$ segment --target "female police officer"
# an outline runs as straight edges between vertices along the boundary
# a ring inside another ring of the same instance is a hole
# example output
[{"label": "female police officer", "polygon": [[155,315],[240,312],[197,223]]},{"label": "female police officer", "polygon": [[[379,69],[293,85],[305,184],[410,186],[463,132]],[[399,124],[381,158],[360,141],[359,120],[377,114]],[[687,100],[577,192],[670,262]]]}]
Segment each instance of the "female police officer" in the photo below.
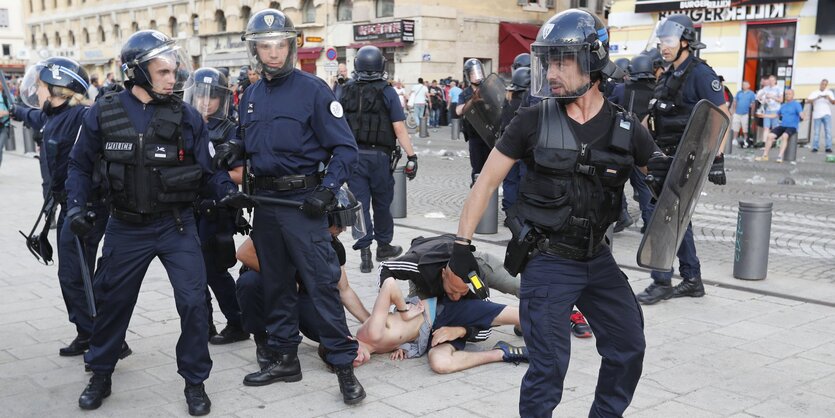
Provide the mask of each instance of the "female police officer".
[{"label": "female police officer", "polygon": [[[520,308],[522,330],[530,355],[530,366],[522,382],[519,411],[522,417],[550,417],[562,396],[562,385],[570,355],[569,322],[558,319],[568,317],[574,304],[590,319],[597,341],[598,350],[603,358],[595,397],[589,416],[621,416],[629,404],[641,374],[645,344],[641,310],[633,295],[626,278],[602,240],[606,228],[619,217],[623,187],[634,165],[646,166],[656,147],[646,129],[604,99],[599,88],[602,80],[618,75],[608,56],[608,33],[599,18],[585,10],[573,9],[558,13],[542,26],[532,47],[532,94],[546,99],[533,107],[521,108],[490,155],[462,210],[456,242],[449,265],[456,275],[464,279],[479,274],[469,241],[490,196],[517,159],[522,159],[528,169],[511,215],[524,227],[514,235],[532,246],[523,250],[522,256],[529,255],[526,267],[522,262],[515,267],[521,271]],[[512,264],[512,254],[505,262],[506,267]]]},{"label": "female police officer", "polygon": [[[245,377],[244,384],[250,386],[267,385],[278,381],[293,382],[301,380],[302,374],[297,351],[300,342],[298,296],[293,266],[322,320],[314,324],[328,353],[326,361],[335,366],[344,402],[354,404],[365,398],[365,392],[354,375],[352,363],[357,355],[357,343],[351,339],[337,288],[340,272],[329,234],[326,212],[336,206],[335,194],[357,166],[357,146],[343,114],[343,109],[326,83],[313,75],[294,69],[296,58],[296,31],[290,19],[276,9],[264,9],[250,18],[244,35],[252,65],[263,77],[247,89],[239,104],[239,137],[216,148],[215,163],[224,168],[246,153],[251,165],[256,195],[304,201],[303,208],[262,205],[255,210],[253,239],[260,264],[263,281],[268,346],[275,354],[268,366]],[[328,170],[322,176],[320,168],[326,164]]]}]

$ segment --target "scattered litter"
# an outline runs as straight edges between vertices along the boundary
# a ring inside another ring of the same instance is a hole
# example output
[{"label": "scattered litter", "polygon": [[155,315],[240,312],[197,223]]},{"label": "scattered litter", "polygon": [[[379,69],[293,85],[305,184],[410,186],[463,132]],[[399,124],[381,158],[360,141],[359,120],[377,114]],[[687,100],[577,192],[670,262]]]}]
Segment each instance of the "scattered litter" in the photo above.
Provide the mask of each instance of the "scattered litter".
[{"label": "scattered litter", "polygon": [[433,219],[439,219],[446,218],[446,216],[441,212],[429,212],[431,213],[427,213],[423,216],[426,218]]}]

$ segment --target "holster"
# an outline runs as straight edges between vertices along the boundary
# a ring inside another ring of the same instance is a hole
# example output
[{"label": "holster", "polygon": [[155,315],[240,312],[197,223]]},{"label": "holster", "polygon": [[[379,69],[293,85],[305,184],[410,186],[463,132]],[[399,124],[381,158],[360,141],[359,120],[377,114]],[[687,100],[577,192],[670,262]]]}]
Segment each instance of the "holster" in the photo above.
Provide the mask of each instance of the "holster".
[{"label": "holster", "polygon": [[504,263],[504,267],[510,275],[515,276],[522,272],[529,260],[538,254],[537,241],[539,240],[540,234],[529,224],[516,217],[508,217],[508,226],[512,234],[512,237],[507,246]]},{"label": "holster", "polygon": [[391,154],[390,161],[390,173],[394,173],[395,170],[399,161],[402,157],[402,152],[400,146],[395,146],[395,147]]}]

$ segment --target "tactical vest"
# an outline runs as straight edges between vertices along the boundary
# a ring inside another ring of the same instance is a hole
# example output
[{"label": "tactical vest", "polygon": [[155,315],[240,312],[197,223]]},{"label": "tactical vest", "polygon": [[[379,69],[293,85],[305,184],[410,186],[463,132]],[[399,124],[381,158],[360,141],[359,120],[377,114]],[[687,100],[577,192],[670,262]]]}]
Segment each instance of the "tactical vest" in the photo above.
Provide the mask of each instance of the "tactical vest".
[{"label": "tactical vest", "polygon": [[396,136],[393,128],[383,90],[389,85],[383,80],[369,82],[356,81],[343,86],[343,92],[340,101],[344,109],[346,119],[356,140],[358,145],[377,146],[387,147],[393,150],[396,145]]},{"label": "tactical vest", "polygon": [[668,155],[674,155],[681,137],[684,131],[694,106],[683,103],[681,89],[693,68],[703,61],[694,56],[688,63],[686,67],[664,72],[657,82],[653,99],[650,103],[650,111],[653,116],[654,138],[659,147]]},{"label": "tactical vest", "polygon": [[136,132],[117,94],[110,94],[100,101],[101,108],[98,119],[104,143],[103,148],[104,171],[112,205],[117,210],[141,214],[155,214],[171,210],[175,211],[192,204],[196,198],[202,181],[202,169],[195,161],[192,154],[186,152],[180,128],[183,116],[182,104],[158,105],[146,132],[142,133]]},{"label": "tactical vest", "polygon": [[208,130],[209,132],[209,138],[212,144],[215,146],[219,145],[227,141],[228,136],[231,131],[237,127],[235,123],[228,119],[223,119],[213,128]]},{"label": "tactical vest", "polygon": [[551,245],[562,245],[590,257],[592,252],[600,243],[608,226],[617,220],[621,211],[623,186],[629,177],[634,161],[630,151],[635,122],[630,114],[622,111],[617,112],[607,137],[608,145],[604,148],[590,148],[589,144],[577,140],[562,106],[557,104],[556,99],[545,99],[539,105],[538,141],[534,151],[534,165],[530,166],[520,188],[515,214],[547,236]]},{"label": "tactical vest", "polygon": [[622,106],[636,115],[638,121],[642,121],[649,113],[650,101],[654,98],[655,80],[649,80],[641,79],[639,80],[628,80],[625,82],[624,95],[624,100],[621,104]]}]

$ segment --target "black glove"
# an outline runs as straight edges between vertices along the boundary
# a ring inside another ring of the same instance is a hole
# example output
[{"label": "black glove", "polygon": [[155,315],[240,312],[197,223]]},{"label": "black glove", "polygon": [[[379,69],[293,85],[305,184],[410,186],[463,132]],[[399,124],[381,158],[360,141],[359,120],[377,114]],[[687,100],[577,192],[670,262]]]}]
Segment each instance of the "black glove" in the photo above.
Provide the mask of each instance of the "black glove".
[{"label": "black glove", "polygon": [[726,185],[726,176],[724,168],[724,155],[720,154],[714,158],[714,160],[709,172],[708,179],[711,182],[717,185]]},{"label": "black glove", "polygon": [[413,180],[416,176],[418,167],[418,163],[417,162],[418,158],[416,154],[407,157],[407,162],[405,166],[404,171],[406,176],[409,180]]},{"label": "black glove", "polygon": [[236,191],[228,194],[219,201],[217,205],[238,209],[252,208],[258,206],[258,203],[249,195],[240,191]]},{"label": "black glove", "polygon": [[331,190],[326,188],[323,186],[318,186],[312,193],[305,198],[302,207],[302,211],[307,215],[311,217],[320,217],[335,207],[337,202],[335,195]]},{"label": "black glove", "polygon": [[480,278],[480,271],[476,260],[473,253],[475,247],[471,245],[454,242],[452,253],[448,266],[452,272],[463,280],[465,284],[470,284],[470,274],[474,272]]},{"label": "black glove", "polygon": [[243,158],[243,146],[241,142],[237,140],[230,140],[215,147],[215,154],[212,160],[212,165],[215,170],[223,169],[228,171],[234,162]]},{"label": "black glove", "polygon": [[78,237],[83,237],[91,231],[94,226],[95,216],[94,212],[89,212],[85,213],[80,207],[74,207],[67,212],[67,219],[69,219],[71,231]]},{"label": "black glove", "polygon": [[197,204],[197,208],[198,214],[203,215],[208,215],[212,213],[217,206],[217,202],[215,200],[207,199],[202,199]]},{"label": "black glove", "polygon": [[648,175],[645,180],[645,182],[650,188],[655,198],[657,198],[661,194],[666,177],[673,161],[673,157],[665,155],[660,152],[655,152],[651,158],[647,162]]}]

